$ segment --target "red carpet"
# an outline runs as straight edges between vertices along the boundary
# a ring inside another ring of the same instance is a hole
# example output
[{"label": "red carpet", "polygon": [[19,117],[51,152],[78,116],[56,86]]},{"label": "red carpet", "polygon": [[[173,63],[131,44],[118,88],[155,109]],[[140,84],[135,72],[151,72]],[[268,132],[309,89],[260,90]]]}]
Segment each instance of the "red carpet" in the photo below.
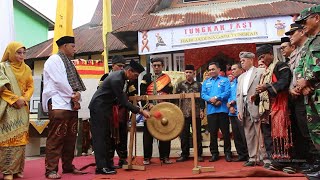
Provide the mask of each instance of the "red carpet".
[{"label": "red carpet", "polygon": [[[204,167],[213,166],[215,167],[215,172],[210,172],[193,175],[192,173],[193,163],[192,159],[186,162],[167,165],[161,165],[158,159],[154,158],[151,165],[146,166],[146,171],[128,170],[130,171],[120,169],[116,175],[95,175],[95,166],[88,167],[85,171],[90,173],[83,175],[62,174],[62,179],[73,180],[88,180],[93,179],[97,180],[108,179],[117,179],[122,180],[133,179],[137,180],[144,179],[215,179],[213,178],[225,179],[234,178],[246,180],[274,180],[279,179],[288,180],[307,180],[302,174],[289,175],[281,172],[265,170],[261,167],[256,167],[250,168],[246,167],[242,167],[243,162],[234,162],[228,163],[222,157],[218,162],[211,163],[207,161],[199,164],[199,165]],[[44,157],[39,159],[26,161],[24,177],[20,179],[39,180],[46,179],[44,175]],[[94,162],[94,156],[87,156],[85,157],[79,157],[75,158],[74,163],[77,169]],[[136,164],[142,165],[142,158],[138,157]],[[58,172],[61,173],[61,167]]]}]

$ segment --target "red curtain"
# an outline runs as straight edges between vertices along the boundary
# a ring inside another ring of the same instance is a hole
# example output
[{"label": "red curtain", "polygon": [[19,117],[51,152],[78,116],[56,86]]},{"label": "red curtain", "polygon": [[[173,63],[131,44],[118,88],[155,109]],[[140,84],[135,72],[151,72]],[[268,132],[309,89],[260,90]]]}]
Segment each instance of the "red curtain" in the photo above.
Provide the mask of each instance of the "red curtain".
[{"label": "red curtain", "polygon": [[[185,55],[185,64],[189,64],[194,65],[195,69],[199,68],[203,65],[208,63],[211,59],[220,53],[224,54],[230,58],[234,59],[239,62],[239,52],[244,51],[256,53],[256,44],[252,43],[250,44],[242,44],[226,45],[210,47],[193,49],[186,50],[184,51]],[[257,60],[255,60],[255,65],[257,65]]]}]

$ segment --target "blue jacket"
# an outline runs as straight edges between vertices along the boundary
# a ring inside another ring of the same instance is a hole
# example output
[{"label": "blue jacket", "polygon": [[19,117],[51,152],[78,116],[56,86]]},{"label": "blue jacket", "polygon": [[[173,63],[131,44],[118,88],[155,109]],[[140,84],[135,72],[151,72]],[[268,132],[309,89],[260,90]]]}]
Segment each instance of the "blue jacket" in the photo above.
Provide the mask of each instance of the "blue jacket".
[{"label": "blue jacket", "polygon": [[238,81],[236,77],[231,83],[230,90],[231,88],[231,92],[230,95],[228,99],[228,102],[234,101],[235,103],[233,106],[236,110],[235,114],[231,114],[229,111],[229,116],[237,116],[237,112],[236,99],[237,89]]},{"label": "blue jacket", "polygon": [[[201,96],[202,100],[203,98],[207,103],[207,115],[217,113],[228,113],[228,109],[226,104],[227,104],[230,93],[230,83],[229,78],[221,76],[216,77],[218,78],[212,79],[214,78],[209,78],[203,82]],[[210,103],[209,99],[213,97],[216,96],[218,101],[219,100],[223,103],[219,106],[215,106]]]}]

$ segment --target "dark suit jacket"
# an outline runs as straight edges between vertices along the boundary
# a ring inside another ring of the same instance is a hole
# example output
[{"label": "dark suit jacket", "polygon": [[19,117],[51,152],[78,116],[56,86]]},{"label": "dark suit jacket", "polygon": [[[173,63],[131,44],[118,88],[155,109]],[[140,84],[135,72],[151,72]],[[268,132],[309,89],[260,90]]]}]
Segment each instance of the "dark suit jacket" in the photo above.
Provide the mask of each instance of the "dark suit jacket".
[{"label": "dark suit jacket", "polygon": [[98,111],[112,111],[112,106],[115,104],[119,104],[124,107],[133,112],[134,113],[138,113],[140,109],[140,108],[135,106],[131,103],[128,100],[126,92],[124,90],[125,81],[127,81],[127,79],[125,75],[125,73],[122,69],[122,71],[117,71],[112,73],[106,78],[104,80],[93,96],[89,105],[89,109],[92,110],[94,109]]}]

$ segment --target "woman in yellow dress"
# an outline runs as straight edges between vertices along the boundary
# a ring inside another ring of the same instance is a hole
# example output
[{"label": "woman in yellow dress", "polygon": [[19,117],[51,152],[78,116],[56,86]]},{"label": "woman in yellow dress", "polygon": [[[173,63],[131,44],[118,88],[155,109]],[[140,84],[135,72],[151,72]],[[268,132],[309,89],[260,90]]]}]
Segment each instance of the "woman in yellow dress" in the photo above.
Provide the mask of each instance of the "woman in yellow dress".
[{"label": "woman in yellow dress", "polygon": [[10,180],[15,177],[19,178],[23,177],[23,173],[25,157],[25,148],[28,141],[29,133],[28,135],[29,123],[29,112],[28,103],[34,91],[34,87],[31,68],[24,63],[26,47],[19,42],[11,42],[7,47],[0,63],[0,141],[0,171],[3,175],[3,179]]}]

